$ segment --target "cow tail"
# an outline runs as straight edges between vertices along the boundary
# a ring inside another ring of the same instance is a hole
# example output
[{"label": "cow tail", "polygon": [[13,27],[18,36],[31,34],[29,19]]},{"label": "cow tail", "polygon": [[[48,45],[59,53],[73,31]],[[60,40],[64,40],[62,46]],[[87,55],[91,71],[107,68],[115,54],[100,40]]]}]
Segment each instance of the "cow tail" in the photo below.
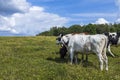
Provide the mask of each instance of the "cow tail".
[{"label": "cow tail", "polygon": [[104,43],[102,54],[103,58],[106,58],[106,54],[107,46],[107,38],[105,36],[105,45]]},{"label": "cow tail", "polygon": [[105,64],[105,65],[106,68],[105,68],[108,72],[108,59],[106,54],[107,46],[107,41],[108,43],[106,36],[105,39],[105,43],[103,49],[103,60]]}]

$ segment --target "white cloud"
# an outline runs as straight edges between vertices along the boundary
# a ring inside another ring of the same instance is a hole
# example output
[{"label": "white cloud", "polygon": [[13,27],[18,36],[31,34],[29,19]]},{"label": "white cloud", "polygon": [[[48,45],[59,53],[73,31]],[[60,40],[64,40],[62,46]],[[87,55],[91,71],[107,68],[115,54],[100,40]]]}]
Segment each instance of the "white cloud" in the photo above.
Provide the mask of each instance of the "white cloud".
[{"label": "white cloud", "polygon": [[57,1],[55,0],[37,0],[36,1],[44,2],[48,2]]},{"label": "white cloud", "polygon": [[29,3],[25,0],[0,0],[0,14],[4,14],[7,15],[12,14],[16,12],[27,12],[27,11],[30,7],[30,3]]},{"label": "white cloud", "polygon": [[116,20],[116,23],[120,23],[120,18]]},{"label": "white cloud", "polygon": [[118,8],[118,13],[116,23],[120,23],[120,0],[115,0],[116,5]]},{"label": "white cloud", "polygon": [[[0,18],[0,30],[3,31],[11,31],[9,32],[17,34],[19,33],[30,35],[35,35],[40,32],[47,30],[49,30],[51,27],[56,26],[61,26],[65,25],[66,22],[67,24],[68,19],[64,17],[62,17],[56,14],[45,12],[43,7],[37,6],[30,6],[27,11],[27,12],[22,13],[18,12],[16,14],[16,12],[12,14],[12,15],[8,17],[9,16],[5,16],[1,15]],[[24,7],[21,7],[21,9],[25,10]],[[21,0],[24,1],[26,0]],[[12,0],[14,1],[16,0]],[[27,3],[26,1],[25,3]]]},{"label": "white cloud", "polygon": [[109,24],[109,22],[103,18],[99,18],[95,23],[96,24]]},{"label": "white cloud", "polygon": [[[21,11],[26,12],[30,7],[30,3],[29,3],[25,0],[11,0],[13,5],[15,6],[13,7],[15,7]],[[9,1],[10,3],[10,0]]]},{"label": "white cloud", "polygon": [[115,0],[116,5],[120,8],[120,0]]},{"label": "white cloud", "polygon": [[63,17],[58,16],[58,15],[45,12],[44,13],[44,9],[42,7],[32,6],[29,10],[29,12],[24,14],[17,13],[11,16],[15,18],[16,24],[14,28],[18,31],[18,32],[33,35],[31,34],[36,34],[37,32],[41,32],[47,30],[49,30],[51,27],[56,26],[60,26],[64,25],[67,21],[67,19]]},{"label": "white cloud", "polygon": [[86,17],[116,17],[116,13],[80,13],[76,14],[72,14],[73,16]]},{"label": "white cloud", "polygon": [[14,34],[18,33],[13,27],[15,24],[15,20],[12,18],[1,16],[0,17],[0,30],[3,31],[10,31],[12,33],[16,33]]}]

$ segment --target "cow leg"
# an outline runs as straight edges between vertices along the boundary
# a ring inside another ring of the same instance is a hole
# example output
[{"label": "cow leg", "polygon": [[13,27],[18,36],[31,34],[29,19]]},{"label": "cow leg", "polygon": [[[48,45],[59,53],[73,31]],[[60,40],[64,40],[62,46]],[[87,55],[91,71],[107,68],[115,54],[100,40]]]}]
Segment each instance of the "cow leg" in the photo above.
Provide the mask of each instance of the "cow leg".
[{"label": "cow leg", "polygon": [[77,65],[78,61],[78,53],[76,53],[75,56],[75,62]]},{"label": "cow leg", "polygon": [[102,72],[103,69],[103,58],[101,53],[98,53],[98,57],[100,64],[100,68]]},{"label": "cow leg", "polygon": [[113,53],[112,54],[110,47],[110,43],[108,46],[108,52],[114,57],[115,57]]},{"label": "cow leg", "polygon": [[74,55],[73,51],[74,53],[73,49],[70,49],[70,55],[71,65],[73,62],[73,55],[74,57],[73,53]]},{"label": "cow leg", "polygon": [[84,61],[84,53],[82,51],[81,63]]},{"label": "cow leg", "polygon": [[86,62],[88,62],[88,53],[86,53]]},{"label": "cow leg", "polygon": [[108,59],[106,55],[106,49],[104,49],[103,52],[103,59],[105,63],[106,69],[108,72]]},{"label": "cow leg", "polygon": [[106,69],[108,72],[108,60],[107,56],[105,56],[104,61],[106,65]]}]

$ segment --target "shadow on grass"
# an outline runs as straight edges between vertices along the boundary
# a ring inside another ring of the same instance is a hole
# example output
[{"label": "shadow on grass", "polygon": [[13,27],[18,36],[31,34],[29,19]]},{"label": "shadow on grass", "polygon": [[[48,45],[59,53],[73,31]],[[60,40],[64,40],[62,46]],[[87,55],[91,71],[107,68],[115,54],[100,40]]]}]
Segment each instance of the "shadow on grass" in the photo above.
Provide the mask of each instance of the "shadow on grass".
[{"label": "shadow on grass", "polygon": [[68,61],[68,59],[64,58],[66,59],[57,58],[53,58],[49,57],[48,59],[47,57],[47,60],[56,62],[57,63],[67,63]]},{"label": "shadow on grass", "polygon": [[119,62],[114,63],[120,65],[120,62]]},{"label": "shadow on grass", "polygon": [[[98,70],[100,69],[95,65],[94,66],[93,62],[87,61],[85,60],[81,61],[81,59],[78,59],[78,64],[75,64],[75,60],[72,61],[74,62],[73,65],[81,65],[86,68],[88,67],[92,67]],[[58,63],[65,63],[70,64],[70,59],[65,58],[63,59],[56,57],[58,58],[49,58],[51,57],[47,58],[47,60],[52,61]]]},{"label": "shadow on grass", "polygon": [[84,61],[80,62],[81,65],[86,68],[88,67],[92,67],[98,70],[99,69],[96,65],[92,64],[94,63],[89,61],[83,60]]},{"label": "shadow on grass", "polygon": [[52,54],[60,54],[59,51],[54,51],[56,52],[52,52]]}]

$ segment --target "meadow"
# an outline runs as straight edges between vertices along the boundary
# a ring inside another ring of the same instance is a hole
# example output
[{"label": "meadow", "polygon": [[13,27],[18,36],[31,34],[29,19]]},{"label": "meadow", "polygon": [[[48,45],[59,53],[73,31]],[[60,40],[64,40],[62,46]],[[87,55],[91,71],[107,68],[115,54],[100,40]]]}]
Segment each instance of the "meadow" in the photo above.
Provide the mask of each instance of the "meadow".
[{"label": "meadow", "polygon": [[108,71],[102,70],[104,71],[100,71],[99,67],[99,63],[96,55],[92,53],[87,57],[89,57],[88,59],[89,61],[86,66],[86,62],[80,64],[81,54],[77,55],[79,56],[79,63],[77,64],[70,65],[68,56],[65,57],[65,59],[60,59],[59,54],[59,50],[60,46],[56,45],[56,37],[52,36],[51,37],[47,36],[38,36],[36,37],[0,37],[0,80],[120,80],[120,46],[117,47],[113,46],[111,47],[112,53],[113,51],[116,56],[115,58],[111,57],[107,52],[108,57],[109,69]]}]

